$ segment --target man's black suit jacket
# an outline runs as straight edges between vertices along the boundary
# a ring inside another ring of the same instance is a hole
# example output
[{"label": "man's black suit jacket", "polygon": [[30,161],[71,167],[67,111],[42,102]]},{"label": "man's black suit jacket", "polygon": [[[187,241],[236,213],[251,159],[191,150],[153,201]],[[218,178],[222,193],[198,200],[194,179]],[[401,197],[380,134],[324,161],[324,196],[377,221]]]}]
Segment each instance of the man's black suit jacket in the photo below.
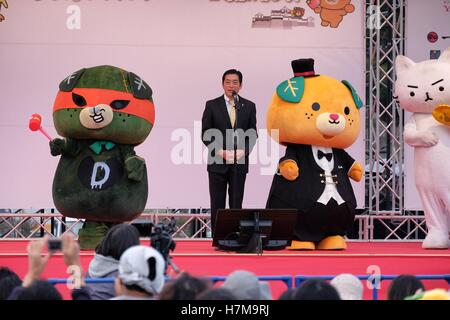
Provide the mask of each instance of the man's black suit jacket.
[{"label": "man's black suit jacket", "polygon": [[[202,141],[208,148],[208,163],[207,170],[210,172],[225,173],[233,164],[226,164],[224,159],[215,153],[220,150],[234,150],[234,145],[233,130],[226,104],[224,96],[223,95],[215,99],[207,101],[202,119]],[[240,172],[248,172],[248,158],[250,153],[256,142],[257,135],[256,122],[256,107],[254,103],[239,96],[239,100],[236,115],[237,122],[235,130],[238,136],[237,143],[237,149],[245,150],[245,157],[238,162],[237,169]]]},{"label": "man's black suit jacket", "polygon": [[[276,197],[286,204],[286,208],[295,208],[306,212],[320,197],[324,191],[325,187],[325,182],[324,171],[316,162],[312,153],[312,145],[288,144],[285,156],[280,159],[280,163],[285,160],[290,159],[294,160],[297,164],[299,168],[299,175],[297,179],[293,181],[289,181],[280,175],[275,175],[272,184],[267,203],[267,207],[271,209],[271,201],[272,197]],[[345,150],[333,148],[334,167],[332,171],[333,179],[335,181],[337,190],[351,211],[356,209],[356,199],[349,179],[348,174],[355,161]]]}]

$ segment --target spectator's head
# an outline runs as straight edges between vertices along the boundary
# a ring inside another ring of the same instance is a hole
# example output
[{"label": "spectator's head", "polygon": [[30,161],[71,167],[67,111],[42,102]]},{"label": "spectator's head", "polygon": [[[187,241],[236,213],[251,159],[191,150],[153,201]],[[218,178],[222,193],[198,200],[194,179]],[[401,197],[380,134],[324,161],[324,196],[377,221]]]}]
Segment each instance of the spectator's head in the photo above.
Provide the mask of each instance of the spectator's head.
[{"label": "spectator's head", "polygon": [[293,300],[340,300],[339,294],[333,286],[327,282],[323,280],[317,279],[309,279],[304,281],[296,291],[293,296]]},{"label": "spectator's head", "polygon": [[128,224],[118,224],[109,229],[105,236],[99,244],[95,249],[96,253],[104,256],[111,257],[117,260],[119,260],[124,251],[133,246],[140,245],[139,232],[136,227]]},{"label": "spectator's head", "polygon": [[425,290],[423,283],[413,275],[408,275],[400,275],[393,280],[390,285],[388,291],[388,300],[404,300],[405,297],[410,296],[416,294],[419,289],[423,291]]},{"label": "spectator's head", "polygon": [[208,280],[195,277],[192,276],[187,273],[183,273],[172,281],[167,283],[159,296],[159,300],[191,300],[195,299],[197,295],[211,287],[211,283]]},{"label": "spectator's head", "polygon": [[0,300],[5,300],[7,299],[14,288],[20,286],[22,282],[18,275],[12,271],[8,268],[4,267],[0,267]]},{"label": "spectator's head", "polygon": [[23,289],[17,296],[16,300],[62,300],[62,297],[58,290],[50,283],[48,281],[38,280],[33,282],[30,286]]},{"label": "spectator's head", "polygon": [[330,284],[335,287],[339,294],[341,300],[362,300],[363,296],[363,285],[359,279],[355,276],[351,274],[344,273],[337,276],[331,280]]},{"label": "spectator's head", "polygon": [[225,288],[220,287],[218,288],[211,288],[204,291],[198,295],[197,294],[196,300],[237,300],[237,297],[229,290]]},{"label": "spectator's head", "polygon": [[116,295],[131,295],[135,294],[140,295],[153,296],[160,293],[164,285],[165,277],[164,279],[165,263],[164,259],[158,251],[150,247],[138,245],[127,249],[121,256],[119,263],[118,275],[116,279]]},{"label": "spectator's head", "polygon": [[433,289],[431,290],[417,293],[416,295],[406,297],[405,300],[450,300],[450,290],[448,291],[447,291],[443,289]]},{"label": "spectator's head", "polygon": [[278,300],[293,300],[293,297],[296,291],[294,288],[290,288],[286,290],[279,296]]},{"label": "spectator's head", "polygon": [[236,296],[238,300],[270,300],[272,299],[269,286],[266,282],[259,281],[256,275],[250,272],[243,270],[238,270],[229,274],[222,287],[228,289]]}]

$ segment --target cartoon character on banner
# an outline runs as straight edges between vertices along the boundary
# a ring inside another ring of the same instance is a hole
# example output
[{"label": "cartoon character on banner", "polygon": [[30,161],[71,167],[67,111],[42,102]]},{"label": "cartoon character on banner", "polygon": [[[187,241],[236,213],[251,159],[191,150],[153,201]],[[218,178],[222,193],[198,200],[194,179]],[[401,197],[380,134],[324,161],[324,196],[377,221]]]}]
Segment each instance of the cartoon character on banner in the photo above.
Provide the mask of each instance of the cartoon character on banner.
[{"label": "cartoon character on banner", "polygon": [[338,28],[340,23],[342,22],[344,16],[355,11],[355,7],[351,4],[351,0],[307,0],[308,5],[315,13],[319,14],[322,21],[321,24],[324,27]]},{"label": "cartoon character on banner", "polygon": [[450,170],[447,162],[450,156],[450,47],[436,60],[429,60],[416,63],[404,56],[398,56],[395,62],[397,77],[395,84],[395,98],[402,108],[413,114],[404,128],[404,139],[406,143],[414,148],[414,170],[416,187],[420,195],[425,215],[428,232],[422,244],[424,249],[444,249],[449,248],[450,214]]},{"label": "cartoon character on banner", "polygon": [[[94,249],[110,226],[116,223],[132,220],[141,214],[145,207],[148,194],[147,171],[144,159],[136,155],[134,147],[142,143],[149,134],[154,124],[155,114],[151,88],[144,80],[135,74],[113,66],[97,66],[76,71],[65,78],[60,84],[53,108],[53,119],[56,131],[66,139],[55,138],[50,141],[51,155],[61,157],[54,177],[52,192],[55,205],[59,212],[67,217],[86,219],[82,229],[79,234],[80,246],[85,249]],[[30,130],[40,130],[50,138],[42,128],[40,116],[35,114],[30,120]]]},{"label": "cartoon character on banner", "polygon": [[[0,12],[3,5],[6,10],[8,7],[8,5],[7,0],[0,0]],[[4,21],[5,19],[5,18],[1,13],[0,15],[0,22]]]},{"label": "cartoon character on banner", "polygon": [[360,181],[364,174],[364,168],[344,150],[355,142],[360,132],[360,109],[363,103],[352,86],[348,81],[339,81],[328,76],[314,74],[314,59],[299,59],[292,62],[294,77],[281,83],[278,87],[269,106],[267,117],[267,127],[271,136],[287,147],[285,156],[280,159],[278,170],[273,179],[267,203],[267,208],[298,208],[298,214],[292,242],[290,249],[308,250],[321,249],[327,250],[346,249],[345,234],[353,224],[357,204],[350,180]]}]

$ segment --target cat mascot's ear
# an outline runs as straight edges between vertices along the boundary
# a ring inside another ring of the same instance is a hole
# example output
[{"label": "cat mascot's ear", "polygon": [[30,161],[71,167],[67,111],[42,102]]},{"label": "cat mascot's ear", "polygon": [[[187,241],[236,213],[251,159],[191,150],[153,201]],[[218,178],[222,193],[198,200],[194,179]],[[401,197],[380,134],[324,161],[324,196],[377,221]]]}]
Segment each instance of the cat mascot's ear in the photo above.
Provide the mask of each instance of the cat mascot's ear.
[{"label": "cat mascot's ear", "polygon": [[439,60],[441,62],[450,63],[450,47],[448,48],[440,55]]},{"label": "cat mascot's ear", "polygon": [[415,66],[416,63],[407,57],[402,55],[398,55],[395,61],[395,68],[397,73],[401,73],[404,71],[406,71],[411,68]]}]

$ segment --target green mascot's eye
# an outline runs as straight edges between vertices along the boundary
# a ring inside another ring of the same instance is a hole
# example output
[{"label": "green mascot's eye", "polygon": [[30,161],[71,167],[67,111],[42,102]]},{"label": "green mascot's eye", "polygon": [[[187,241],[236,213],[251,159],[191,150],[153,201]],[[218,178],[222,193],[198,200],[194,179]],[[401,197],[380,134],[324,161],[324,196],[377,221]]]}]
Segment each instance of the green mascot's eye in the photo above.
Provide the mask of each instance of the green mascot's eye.
[{"label": "green mascot's eye", "polygon": [[84,97],[75,93],[72,93],[72,99],[75,104],[80,107],[83,107],[87,105],[87,103]]},{"label": "green mascot's eye", "polygon": [[130,101],[126,100],[115,100],[109,105],[114,109],[119,110],[124,108],[128,105]]}]

